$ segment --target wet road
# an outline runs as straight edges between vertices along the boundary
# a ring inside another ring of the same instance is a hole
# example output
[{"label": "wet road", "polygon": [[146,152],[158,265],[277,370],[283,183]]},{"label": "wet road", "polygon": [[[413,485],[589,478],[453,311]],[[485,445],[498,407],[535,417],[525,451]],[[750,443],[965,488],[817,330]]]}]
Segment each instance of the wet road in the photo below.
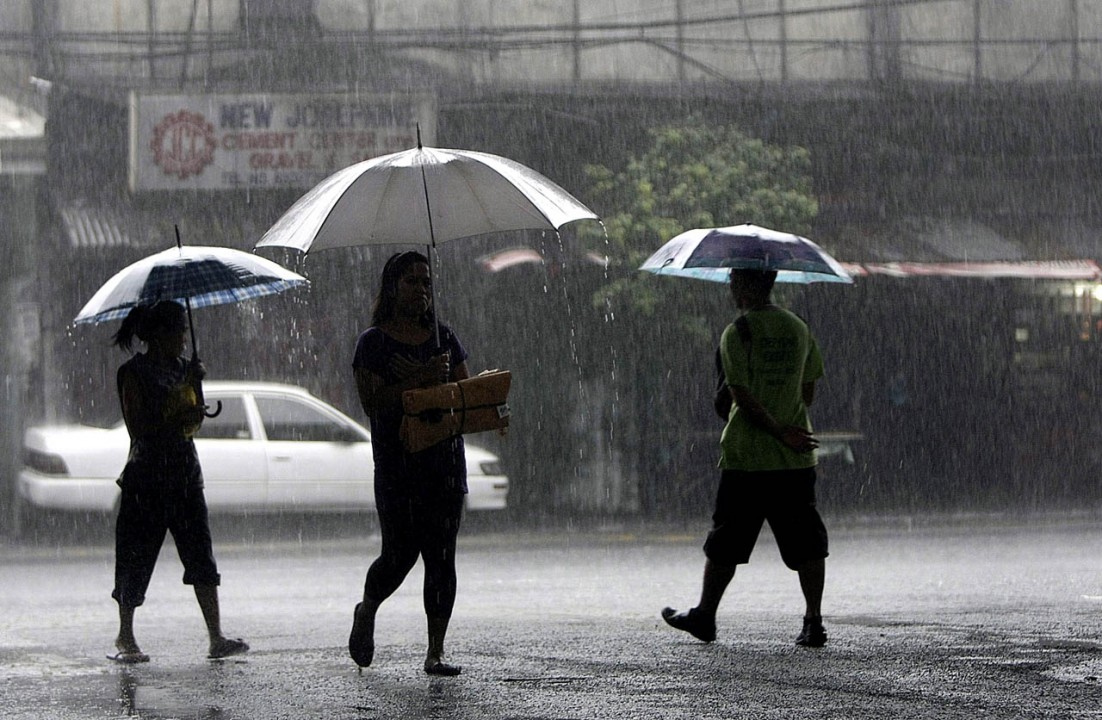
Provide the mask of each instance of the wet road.
[{"label": "wet road", "polygon": [[347,657],[345,641],[366,566],[379,544],[372,533],[313,534],[303,542],[244,537],[216,527],[225,631],[248,638],[254,650],[239,660],[207,661],[201,618],[172,548],[165,551],[135,629],[152,663],[125,669],[105,661],[115,630],[115,608],[109,597],[113,553],[102,541],[35,548],[1,546],[0,701],[3,718],[185,718],[229,720],[267,718],[526,718],[1074,718],[1102,715],[1102,524],[1096,516],[1063,520],[834,523],[825,601],[828,647],[814,651],[792,645],[803,611],[795,575],[784,569],[770,537],[763,537],[752,564],[740,570],[720,612],[718,641],[707,646],[664,626],[657,613],[663,605],[692,605],[699,589],[701,525],[685,528],[594,527],[539,531],[475,528],[461,537],[460,592],[449,639],[449,658],[465,667],[459,679],[430,679],[419,669],[425,647],[419,568],[379,613],[375,666],[359,674]]}]

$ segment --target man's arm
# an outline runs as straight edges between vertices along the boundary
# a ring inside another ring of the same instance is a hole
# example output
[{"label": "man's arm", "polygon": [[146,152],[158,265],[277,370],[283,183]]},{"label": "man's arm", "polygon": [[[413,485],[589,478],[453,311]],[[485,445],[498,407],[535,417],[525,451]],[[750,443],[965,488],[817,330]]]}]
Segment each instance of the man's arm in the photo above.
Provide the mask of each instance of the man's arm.
[{"label": "man's arm", "polygon": [[[790,425],[783,425],[777,422],[767,410],[750,391],[748,387],[740,385],[729,386],[739,410],[745,412],[747,417],[753,425],[762,429],[775,437],[792,450],[799,452],[810,452],[818,447],[818,442],[811,433],[801,427]],[[811,394],[813,398],[814,383],[806,383],[803,387],[805,402],[807,401],[808,386],[811,386]]]}]

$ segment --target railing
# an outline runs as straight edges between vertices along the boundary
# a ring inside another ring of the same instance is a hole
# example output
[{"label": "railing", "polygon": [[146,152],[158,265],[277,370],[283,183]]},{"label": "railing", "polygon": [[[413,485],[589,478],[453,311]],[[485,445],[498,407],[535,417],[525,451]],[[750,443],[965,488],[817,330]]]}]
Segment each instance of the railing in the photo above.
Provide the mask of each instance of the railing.
[{"label": "railing", "polygon": [[[982,0],[823,0],[792,9],[790,0],[742,0],[732,3],[706,3],[713,11],[699,10],[701,3],[679,0],[659,8],[641,7],[633,16],[622,4],[605,7],[601,0],[563,2],[545,10],[548,23],[486,20],[491,11],[477,3],[450,27],[443,3],[431,27],[388,26],[382,12],[335,29],[316,22],[251,25],[224,14],[228,0],[220,0],[220,17],[193,13],[185,29],[141,30],[129,28],[152,22],[123,19],[124,32],[60,28],[38,32],[0,31],[0,56],[30,58],[64,76],[95,75],[105,78],[175,79],[182,85],[202,80],[211,71],[257,55],[276,58],[283,53],[370,51],[437,62],[484,84],[552,84],[598,82],[665,83],[907,82],[982,83],[1095,83],[1102,79],[1102,15],[1082,0],[1004,0],[996,4]],[[319,13],[324,14],[325,0],[316,0]]]}]

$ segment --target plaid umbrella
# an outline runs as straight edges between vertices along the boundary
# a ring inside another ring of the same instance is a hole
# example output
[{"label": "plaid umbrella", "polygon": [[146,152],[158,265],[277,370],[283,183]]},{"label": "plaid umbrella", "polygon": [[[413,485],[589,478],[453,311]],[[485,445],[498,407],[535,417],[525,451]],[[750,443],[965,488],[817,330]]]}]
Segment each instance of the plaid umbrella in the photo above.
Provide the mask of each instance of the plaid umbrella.
[{"label": "plaid umbrella", "polygon": [[[74,319],[74,323],[98,323],[124,317],[137,305],[149,305],[165,299],[180,302],[186,306],[191,339],[193,368],[200,368],[191,313],[192,308],[233,303],[281,292],[308,283],[307,279],[265,258],[229,248],[182,246],[177,228],[177,246],[135,262],[114,275],[98,290]],[[197,402],[206,417],[214,417],[221,412],[221,401],[211,413],[203,398],[201,374],[188,372],[195,391]]]},{"label": "plaid umbrella", "polygon": [[175,300],[191,308],[233,303],[282,292],[309,282],[306,278],[262,257],[229,248],[206,246],[184,246],[163,251],[133,263],[110,278],[93,296],[74,319],[74,323],[98,323],[125,317],[136,305],[148,305],[161,300]]}]

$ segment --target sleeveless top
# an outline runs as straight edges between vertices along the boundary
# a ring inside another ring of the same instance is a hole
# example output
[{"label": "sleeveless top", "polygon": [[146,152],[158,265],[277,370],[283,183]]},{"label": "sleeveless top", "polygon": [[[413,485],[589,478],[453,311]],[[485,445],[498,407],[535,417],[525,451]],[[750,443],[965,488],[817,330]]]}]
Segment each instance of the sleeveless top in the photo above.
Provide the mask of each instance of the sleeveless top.
[{"label": "sleeveless top", "polygon": [[[132,429],[129,457],[120,483],[179,480],[202,483],[195,445],[190,435],[178,428],[137,428]],[[123,377],[129,374],[137,384],[142,401],[154,417],[166,417],[176,411],[181,404],[196,404],[194,389],[186,381],[187,360],[178,357],[168,366],[152,362],[146,353],[138,353],[120,367],[117,374],[118,390],[121,404]]]}]

